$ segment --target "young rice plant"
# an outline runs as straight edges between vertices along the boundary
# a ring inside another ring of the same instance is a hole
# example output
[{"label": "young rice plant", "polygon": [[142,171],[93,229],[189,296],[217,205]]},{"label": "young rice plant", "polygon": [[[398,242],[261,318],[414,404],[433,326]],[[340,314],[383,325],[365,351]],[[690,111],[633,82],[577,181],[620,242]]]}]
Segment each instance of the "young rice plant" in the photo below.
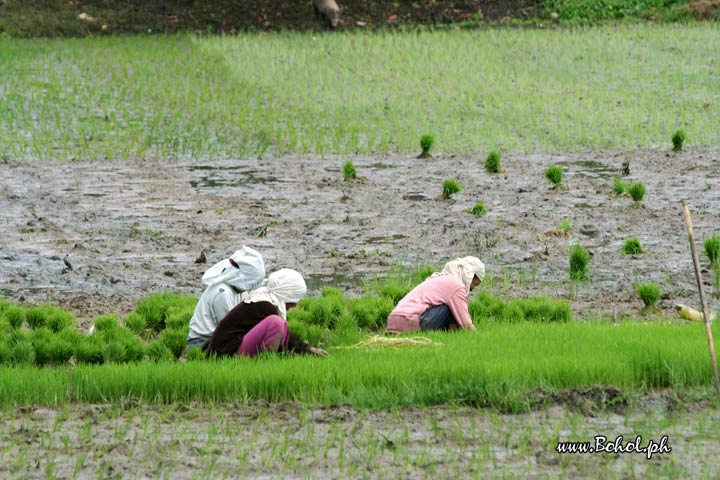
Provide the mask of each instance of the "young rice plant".
[{"label": "young rice plant", "polygon": [[644,284],[637,284],[635,288],[638,295],[645,305],[644,310],[647,312],[653,312],[657,311],[656,303],[662,295],[662,291],[660,287],[653,283],[648,283]]},{"label": "young rice plant", "polygon": [[714,235],[705,240],[703,245],[706,253],[710,261],[710,268],[720,270],[720,236]]},{"label": "young rice plant", "polygon": [[563,171],[563,167],[558,165],[550,165],[545,171],[545,177],[553,184],[553,188],[558,188],[562,185]]},{"label": "young rice plant", "polygon": [[420,142],[421,152],[418,158],[427,158],[431,157],[430,151],[434,144],[435,140],[433,135],[429,134],[425,134],[421,136]]},{"label": "young rice plant", "polygon": [[587,280],[587,271],[590,259],[590,254],[586,249],[579,245],[574,245],[571,249],[569,258],[570,272],[570,276],[571,280],[582,281]]},{"label": "young rice plant", "polygon": [[442,198],[446,200],[451,198],[452,194],[458,193],[462,191],[462,187],[456,180],[452,179],[446,179],[443,184],[442,191]]},{"label": "young rice plant", "polygon": [[357,178],[357,172],[355,167],[352,162],[348,160],[344,165],[343,168],[343,177],[345,181],[353,180]]},{"label": "young rice plant", "polygon": [[628,192],[636,205],[639,205],[644,197],[646,190],[644,184],[641,182],[637,182],[630,186]]},{"label": "young rice plant", "polygon": [[626,239],[621,248],[621,253],[624,254],[629,255],[642,254],[644,251],[639,241],[635,236],[630,238]]},{"label": "young rice plant", "polygon": [[488,173],[493,174],[502,173],[503,171],[500,165],[500,153],[496,150],[492,150],[486,158],[484,166],[485,169]]},{"label": "young rice plant", "polygon": [[682,150],[684,142],[686,138],[686,135],[684,131],[679,129],[673,134],[671,138],[673,146],[673,151],[678,152]]},{"label": "young rice plant", "polygon": [[476,216],[484,216],[487,210],[483,202],[478,202],[471,208],[470,213]]}]

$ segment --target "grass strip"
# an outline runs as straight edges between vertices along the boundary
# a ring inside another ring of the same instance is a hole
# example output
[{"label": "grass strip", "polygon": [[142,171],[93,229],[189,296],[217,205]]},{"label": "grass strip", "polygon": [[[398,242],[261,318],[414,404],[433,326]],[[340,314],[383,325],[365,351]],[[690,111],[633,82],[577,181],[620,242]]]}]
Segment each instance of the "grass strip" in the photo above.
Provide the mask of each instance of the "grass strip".
[{"label": "grass strip", "polygon": [[72,402],[113,402],[132,399],[148,403],[249,401],[263,399],[273,402],[294,401],[311,404],[351,404],[357,407],[386,408],[453,403],[496,407],[513,411],[522,411],[530,406],[528,394],[537,388],[552,391],[602,384],[640,391],[659,388],[686,389],[710,385],[711,373],[702,326],[694,324],[626,323],[620,324],[567,323],[563,324],[523,324],[486,326],[480,333],[428,333],[424,335],[440,345],[405,348],[332,349],[330,358],[263,356],[255,360],[246,358],[214,361],[171,362],[91,365],[57,368],[20,367],[3,369],[0,379],[0,405],[38,404],[54,406]]},{"label": "grass strip", "polygon": [[685,25],[627,25],[565,30],[497,30],[367,34],[350,32],[339,34],[284,33],[210,37],[174,36],[45,40],[0,38],[0,160],[58,159],[247,157],[269,154],[356,154],[417,153],[420,136],[432,131],[436,151],[466,154],[490,151],[500,145],[507,151],[576,151],[625,148],[670,148],[671,134],[682,126],[689,147],[715,147],[720,141],[715,119],[720,116],[715,69],[720,57],[711,39],[718,36],[720,25],[713,23]]}]

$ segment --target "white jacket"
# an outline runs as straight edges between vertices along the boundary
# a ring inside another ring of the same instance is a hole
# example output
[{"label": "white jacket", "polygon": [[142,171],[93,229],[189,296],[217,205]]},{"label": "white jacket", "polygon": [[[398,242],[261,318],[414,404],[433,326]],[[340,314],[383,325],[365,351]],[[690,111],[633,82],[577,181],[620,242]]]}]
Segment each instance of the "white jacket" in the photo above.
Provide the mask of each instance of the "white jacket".
[{"label": "white jacket", "polygon": [[206,289],[200,298],[190,322],[190,331],[188,335],[188,340],[195,338],[207,338],[211,337],[218,324],[227,314],[231,310],[241,301],[241,295],[234,290],[229,284],[222,282],[210,286]]}]

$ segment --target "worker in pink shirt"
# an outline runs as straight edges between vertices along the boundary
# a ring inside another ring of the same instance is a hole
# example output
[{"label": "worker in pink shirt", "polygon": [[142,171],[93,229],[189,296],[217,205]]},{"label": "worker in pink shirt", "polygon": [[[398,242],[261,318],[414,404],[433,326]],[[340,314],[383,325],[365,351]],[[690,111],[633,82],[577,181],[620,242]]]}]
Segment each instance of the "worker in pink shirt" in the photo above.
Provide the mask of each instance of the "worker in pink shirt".
[{"label": "worker in pink shirt", "polygon": [[441,272],[434,273],[408,293],[398,304],[388,317],[387,331],[391,333],[400,333],[421,330],[445,330],[457,328],[475,330],[468,309],[468,295],[475,287],[481,283],[485,275],[485,266],[478,258],[470,256],[453,260],[445,264]]}]

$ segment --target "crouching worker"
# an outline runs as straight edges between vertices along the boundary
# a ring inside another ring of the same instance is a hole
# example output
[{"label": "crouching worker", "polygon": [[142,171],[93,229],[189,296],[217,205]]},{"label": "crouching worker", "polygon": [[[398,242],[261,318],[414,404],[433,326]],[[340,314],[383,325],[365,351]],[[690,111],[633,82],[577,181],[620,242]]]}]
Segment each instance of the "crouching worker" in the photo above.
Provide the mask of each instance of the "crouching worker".
[{"label": "crouching worker", "polygon": [[207,270],[201,279],[207,287],[200,298],[190,321],[190,329],[187,339],[188,347],[200,347],[205,348],[218,324],[241,300],[241,294],[260,285],[265,276],[265,270],[263,258],[258,252],[251,248],[243,246],[230,257],[217,263]]},{"label": "crouching worker", "polygon": [[241,302],[228,313],[217,326],[207,347],[207,356],[220,356],[245,355],[251,357],[263,351],[287,351],[299,353],[308,353],[321,356],[327,356],[327,352],[322,348],[314,347],[299,339],[289,332],[286,316],[287,310],[296,306],[306,293],[306,285],[300,273],[290,269],[282,269],[269,275],[265,283],[261,286],[251,291],[243,293]]},{"label": "crouching worker", "polygon": [[420,330],[445,330],[458,328],[471,330],[475,330],[468,309],[468,294],[484,280],[485,270],[484,264],[476,257],[469,256],[456,259],[445,264],[441,272],[434,273],[408,293],[398,304],[388,317],[387,331],[391,333],[410,332]]}]

